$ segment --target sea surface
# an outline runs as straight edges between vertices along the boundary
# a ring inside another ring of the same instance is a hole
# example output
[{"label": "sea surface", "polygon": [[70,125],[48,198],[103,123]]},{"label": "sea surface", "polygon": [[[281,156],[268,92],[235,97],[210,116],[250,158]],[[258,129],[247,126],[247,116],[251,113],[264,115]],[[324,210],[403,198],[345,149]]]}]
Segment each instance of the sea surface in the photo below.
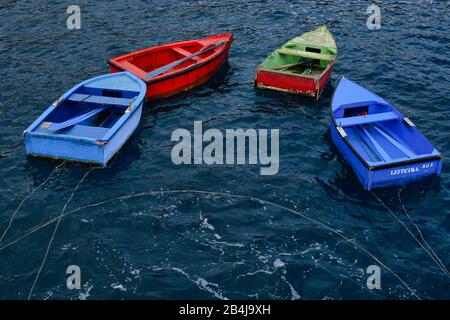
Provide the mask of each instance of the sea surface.
[{"label": "sea surface", "polygon": [[[69,30],[66,25],[68,1],[0,1],[0,235],[0,299],[418,299],[450,299],[450,276],[444,271],[450,268],[450,100],[449,96],[450,68],[450,4],[446,1],[376,1],[381,10],[381,29],[371,31],[366,26],[370,1],[136,1],[75,1],[81,9],[81,30]],[[82,165],[27,158],[21,132],[64,92],[84,79],[109,72],[106,59],[160,43],[197,38],[230,31],[235,37],[227,64],[211,82],[186,94],[160,103],[147,104],[138,130],[107,168],[92,168]],[[333,145],[329,133],[331,95],[339,79],[344,75],[384,97],[412,120],[445,157],[441,179],[431,179],[403,187],[365,192]],[[319,101],[255,89],[253,83],[256,66],[272,51],[291,38],[326,23],[334,35],[339,49],[337,63],[330,84]],[[193,121],[202,120],[204,128],[280,129],[280,167],[277,175],[261,176],[258,165],[174,165],[171,160],[171,134],[177,127],[193,131]],[[68,266],[77,264],[81,272],[81,288],[70,290],[66,285]],[[368,266],[380,266],[381,289],[367,288]]]}]

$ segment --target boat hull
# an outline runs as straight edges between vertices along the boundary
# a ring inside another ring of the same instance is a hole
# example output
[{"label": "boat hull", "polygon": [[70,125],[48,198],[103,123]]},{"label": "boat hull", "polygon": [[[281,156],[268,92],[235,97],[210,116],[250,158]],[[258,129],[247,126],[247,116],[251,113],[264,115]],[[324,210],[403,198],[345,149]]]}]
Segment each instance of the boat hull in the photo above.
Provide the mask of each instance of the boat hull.
[{"label": "boat hull", "polygon": [[346,141],[340,135],[333,122],[330,125],[330,131],[331,137],[336,147],[346,161],[351,167],[357,178],[366,190],[370,190],[378,188],[401,185],[424,179],[428,177],[441,174],[442,166],[442,157],[426,157],[422,159],[385,166],[375,167],[368,167],[360,160]]},{"label": "boat hull", "polygon": [[[227,60],[233,38],[231,34],[218,35],[203,39],[168,44],[139,51],[123,56],[111,59],[108,62],[110,66],[110,73],[125,71],[129,71],[146,83],[147,88],[146,95],[146,99],[150,101],[159,100],[165,98],[187,91],[204,84],[214,76],[214,75]],[[146,52],[154,52],[156,56],[148,59],[148,63],[155,62],[155,60],[167,58],[162,52],[160,57],[156,55],[159,51],[164,52],[169,52],[173,48],[179,49],[194,42],[205,44],[213,44],[219,41],[224,41],[225,43],[217,53],[213,52],[212,56],[196,60],[192,59],[191,64],[185,64],[185,66],[177,70],[176,68],[166,74],[150,79],[145,77],[148,72],[144,72],[142,67],[140,68],[129,62],[133,61],[133,57],[138,57],[146,54]]]},{"label": "boat hull", "polygon": [[255,80],[255,84],[258,88],[275,90],[290,93],[319,98],[327,84],[334,68],[334,62],[323,72],[321,76],[317,78],[298,75],[293,75],[266,69],[260,68],[257,71]]},{"label": "boat hull", "polygon": [[140,121],[143,103],[138,105],[128,119],[123,125],[111,138],[107,143],[99,144],[97,141],[84,139],[77,139],[69,136],[65,137],[33,134],[27,134],[25,137],[26,152],[28,156],[33,157],[60,159],[88,164],[106,166],[113,156],[119,151],[136,129]]}]

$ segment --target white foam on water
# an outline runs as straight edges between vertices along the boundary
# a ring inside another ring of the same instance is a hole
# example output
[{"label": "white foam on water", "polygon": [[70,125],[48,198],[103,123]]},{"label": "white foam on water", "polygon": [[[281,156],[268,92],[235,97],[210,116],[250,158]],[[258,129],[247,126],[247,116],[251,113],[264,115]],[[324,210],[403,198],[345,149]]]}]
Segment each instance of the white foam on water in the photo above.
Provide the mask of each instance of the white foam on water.
[{"label": "white foam on water", "polygon": [[215,230],[214,226],[212,224],[208,223],[208,219],[206,218],[204,218],[202,222],[202,227],[212,230]]},{"label": "white foam on water", "polygon": [[131,270],[130,273],[136,277],[140,277],[140,273],[141,269],[134,269],[136,270]]},{"label": "white foam on water", "polygon": [[315,250],[319,250],[322,251],[321,245],[320,243],[314,242],[310,247],[300,252],[301,255],[303,255],[310,252],[311,251]]},{"label": "white foam on water", "polygon": [[83,286],[84,292],[80,292],[79,295],[79,300],[87,300],[87,299],[90,295],[90,293],[93,287],[93,285],[89,285],[89,282],[86,282]]},{"label": "white foam on water", "polygon": [[273,273],[273,271],[262,269],[258,270],[257,270],[253,272],[249,272],[245,274],[241,275],[240,275],[236,278],[238,279],[242,277],[251,276],[261,273],[262,273],[270,275],[274,274]]},{"label": "white foam on water", "polygon": [[296,300],[301,299],[301,296],[299,294],[292,285],[292,284],[287,281],[285,277],[286,276],[281,276],[281,279],[289,286],[291,293],[291,300]]},{"label": "white foam on water", "polygon": [[244,247],[244,244],[240,243],[233,243],[222,241],[217,241],[213,240],[212,242],[211,240],[211,243],[216,244],[220,244],[233,247]]},{"label": "white foam on water", "polygon": [[[222,293],[218,288],[218,284],[208,282],[208,281],[203,278],[197,276],[193,276],[197,278],[195,279],[194,279],[182,269],[174,267],[171,269],[182,274],[189,280],[197,285],[198,288],[204,291],[206,291],[213,295],[215,297],[222,300],[228,300],[228,298],[224,297]],[[210,288],[213,287],[215,288]]]},{"label": "white foam on water", "polygon": [[112,285],[111,283],[111,287],[116,290],[119,290],[123,292],[125,292],[128,290],[121,284],[117,283],[113,283]]},{"label": "white foam on water", "polygon": [[285,265],[285,263],[279,259],[277,258],[274,262],[273,264],[275,268],[277,268],[284,267]]}]

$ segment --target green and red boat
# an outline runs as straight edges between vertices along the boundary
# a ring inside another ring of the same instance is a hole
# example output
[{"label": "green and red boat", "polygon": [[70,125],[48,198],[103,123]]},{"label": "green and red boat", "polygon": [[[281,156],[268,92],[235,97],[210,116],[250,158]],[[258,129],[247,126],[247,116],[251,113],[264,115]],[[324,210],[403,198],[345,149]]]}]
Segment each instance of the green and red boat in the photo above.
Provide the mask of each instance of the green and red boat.
[{"label": "green and red boat", "polygon": [[325,25],[304,34],[289,41],[269,55],[259,66],[256,72],[255,85],[259,88],[269,89],[298,94],[312,97],[319,98],[331,75],[336,60],[337,50],[336,44],[332,35]]}]

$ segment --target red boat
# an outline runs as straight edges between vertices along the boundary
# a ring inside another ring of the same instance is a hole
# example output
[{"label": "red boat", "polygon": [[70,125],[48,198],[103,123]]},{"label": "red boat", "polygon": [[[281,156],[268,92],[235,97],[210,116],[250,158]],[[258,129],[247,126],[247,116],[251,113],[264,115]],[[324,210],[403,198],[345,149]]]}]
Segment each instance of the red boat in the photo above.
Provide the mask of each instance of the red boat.
[{"label": "red boat", "polygon": [[132,73],[144,81],[147,85],[147,90],[146,97],[150,100],[155,100],[171,96],[203,84],[208,81],[227,59],[231,44],[233,40],[233,35],[230,33],[216,35],[201,39],[166,44],[152,47],[134,52],[108,60],[111,72],[128,71]]}]

